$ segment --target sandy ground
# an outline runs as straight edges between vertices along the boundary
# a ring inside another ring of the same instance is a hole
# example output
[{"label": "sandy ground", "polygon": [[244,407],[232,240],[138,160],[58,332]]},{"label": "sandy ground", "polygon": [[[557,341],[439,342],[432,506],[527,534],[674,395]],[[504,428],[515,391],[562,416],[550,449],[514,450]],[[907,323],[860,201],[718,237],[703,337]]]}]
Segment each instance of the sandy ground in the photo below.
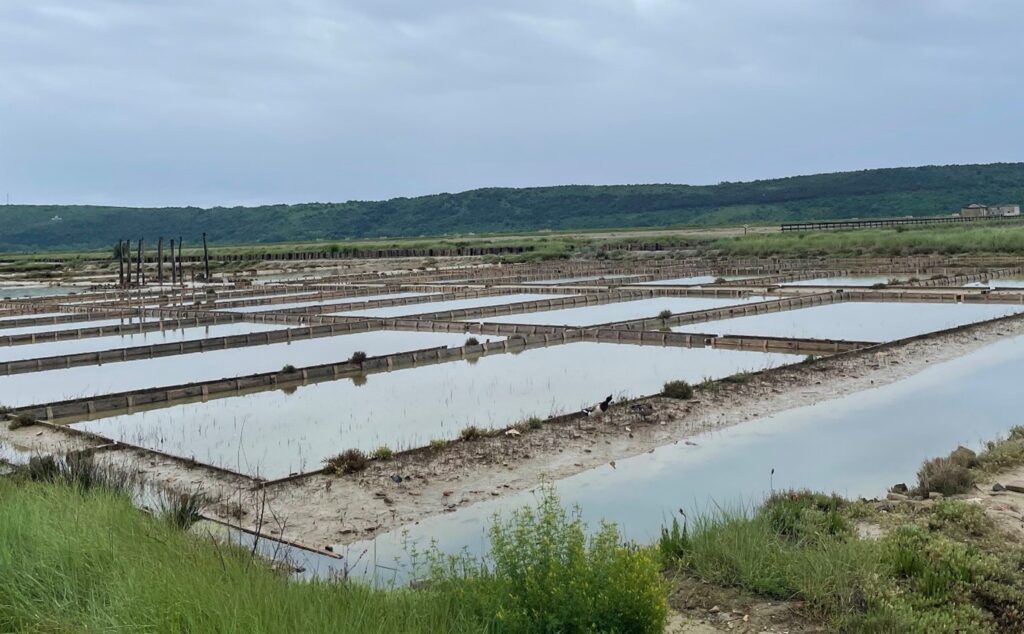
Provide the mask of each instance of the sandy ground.
[{"label": "sandy ground", "polygon": [[[351,476],[314,475],[253,492],[249,480],[141,451],[122,449],[98,453],[102,460],[136,469],[149,483],[179,490],[202,490],[216,503],[206,512],[213,517],[252,529],[256,528],[318,550],[330,545],[354,542],[441,513],[454,512],[473,503],[535,487],[543,481],[563,478],[613,461],[648,452],[665,444],[700,441],[700,433],[895,382],[938,362],[949,360],[1012,335],[1024,334],[1024,317],[918,341],[881,351],[822,359],[812,363],[779,368],[756,376],[748,383],[721,384],[717,391],[699,389],[691,402],[651,397],[640,402],[651,404],[653,412],[642,416],[634,402],[613,406],[605,416],[552,424],[514,436],[501,435],[470,442],[456,442],[443,449],[415,453],[384,462],[374,462],[367,470]],[[0,425],[0,440],[30,452],[66,451],[90,444],[61,431],[39,426],[10,431]]]}]

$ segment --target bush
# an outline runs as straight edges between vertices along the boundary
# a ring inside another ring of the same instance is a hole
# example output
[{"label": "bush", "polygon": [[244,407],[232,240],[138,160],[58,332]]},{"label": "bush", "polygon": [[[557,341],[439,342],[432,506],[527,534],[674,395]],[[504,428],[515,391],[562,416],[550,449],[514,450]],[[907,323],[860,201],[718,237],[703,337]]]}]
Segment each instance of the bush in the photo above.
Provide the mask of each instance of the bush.
[{"label": "bush", "polygon": [[723,383],[742,384],[749,383],[753,377],[751,373],[747,372],[739,372],[721,379]]},{"label": "bush", "polygon": [[527,428],[535,430],[540,429],[543,425],[543,420],[536,416],[534,416],[529,418],[526,422]]},{"label": "bush", "polygon": [[446,447],[449,441],[442,439],[432,439],[429,443],[429,447],[433,450],[437,451]]},{"label": "bush", "polygon": [[290,364],[287,364],[282,367],[281,372],[284,373],[292,373],[296,372],[296,368],[295,366]]},{"label": "bush", "polygon": [[671,310],[666,309],[659,312],[658,317],[659,318],[663,320],[670,318],[673,314]]},{"label": "bush", "polygon": [[374,450],[371,456],[374,460],[382,461],[386,461],[392,459],[394,454],[393,450],[386,446],[381,446]]},{"label": "bush", "polygon": [[8,425],[8,430],[13,431],[22,428],[35,425],[37,421],[30,415],[23,413],[9,420]]},{"label": "bush", "polygon": [[325,460],[325,464],[337,474],[352,474],[366,469],[369,465],[369,459],[364,452],[357,449],[349,449],[339,454]]},{"label": "bush", "polygon": [[568,513],[552,490],[545,490],[536,507],[514,511],[506,522],[497,515],[489,532],[491,568],[476,566],[482,574],[473,574],[474,565],[463,557],[448,557],[435,550],[430,556],[432,580],[443,589],[462,590],[466,608],[491,617],[496,621],[494,631],[522,633],[575,632],[627,632],[640,634],[662,632],[667,618],[667,588],[653,551],[624,544],[617,527],[605,523],[589,539],[578,509]]},{"label": "bush", "polygon": [[967,492],[974,485],[974,477],[969,468],[962,462],[950,457],[939,457],[924,462],[917,474],[918,482],[915,493],[923,497],[927,496],[929,492],[936,492],[948,496]]},{"label": "bush", "polygon": [[464,441],[475,441],[482,438],[486,435],[484,430],[474,425],[471,425],[464,428],[460,433],[460,439]]},{"label": "bush", "polygon": [[355,351],[351,356],[349,362],[357,364],[362,364],[368,357],[367,353],[360,351]]},{"label": "bush", "polygon": [[841,512],[847,502],[838,496],[806,491],[789,491],[774,494],[768,498],[759,511],[771,527],[779,536],[795,542],[819,542],[825,537],[848,536],[852,535],[852,525]]},{"label": "bush", "polygon": [[959,500],[943,499],[937,502],[928,520],[928,528],[934,531],[961,532],[975,536],[982,536],[992,525],[991,520],[986,516],[984,510],[978,505]]},{"label": "bush", "polygon": [[470,337],[465,340],[464,346],[475,346],[480,344],[479,340],[474,337]]},{"label": "bush", "polygon": [[662,392],[663,396],[670,398],[685,400],[690,400],[693,396],[693,388],[688,382],[680,380],[668,382],[664,384]]},{"label": "bush", "polygon": [[989,473],[997,473],[1024,464],[1024,427],[1017,426],[1011,429],[1007,438],[999,441],[991,441],[986,444],[986,449],[977,458],[977,468]]}]

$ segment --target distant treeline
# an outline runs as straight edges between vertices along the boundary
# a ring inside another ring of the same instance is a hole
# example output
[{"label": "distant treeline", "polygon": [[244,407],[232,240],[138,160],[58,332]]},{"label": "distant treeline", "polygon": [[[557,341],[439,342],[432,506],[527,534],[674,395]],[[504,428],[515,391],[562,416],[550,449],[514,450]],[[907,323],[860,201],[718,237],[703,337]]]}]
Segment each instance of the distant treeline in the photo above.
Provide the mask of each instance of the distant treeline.
[{"label": "distant treeline", "polygon": [[671,185],[571,186],[479,189],[456,194],[441,194],[376,202],[317,203],[205,209],[192,207],[144,208],[84,206],[34,206],[12,205],[0,207],[0,251],[103,248],[123,237],[183,236],[187,245],[196,245],[204,231],[214,244],[259,243],[492,232],[772,222],[801,220],[947,214],[970,202],[993,203],[1024,203],[1024,163],[1000,164],[879,169],[706,186]]}]

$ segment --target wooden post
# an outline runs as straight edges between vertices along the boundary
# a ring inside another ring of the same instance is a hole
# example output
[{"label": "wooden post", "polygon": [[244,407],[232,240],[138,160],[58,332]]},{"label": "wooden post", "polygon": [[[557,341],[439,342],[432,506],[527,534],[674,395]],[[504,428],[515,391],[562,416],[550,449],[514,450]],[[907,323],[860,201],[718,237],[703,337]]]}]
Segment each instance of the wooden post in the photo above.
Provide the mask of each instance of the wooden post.
[{"label": "wooden post", "polygon": [[119,287],[124,289],[124,270],[123,247],[123,240],[119,239],[116,246],[116,250],[115,254],[118,260],[119,268]]},{"label": "wooden post", "polygon": [[178,277],[180,285],[184,288],[185,282],[184,273],[182,268],[183,264],[183,257],[182,252],[183,244],[183,240],[181,236],[179,236],[178,245]]},{"label": "wooden post", "polygon": [[173,238],[170,241],[170,247],[171,261],[170,259],[172,281],[171,281],[172,287],[176,286],[177,279],[176,279],[175,256],[175,242]]},{"label": "wooden post", "polygon": [[127,276],[127,287],[130,288],[132,283],[132,269],[131,252],[130,239],[125,241],[126,264]]},{"label": "wooden post", "polygon": [[162,236],[158,238],[157,273],[158,277],[157,278],[158,283],[162,288],[163,284],[163,240]]},{"label": "wooden post", "polygon": [[136,283],[141,286],[144,282],[142,262],[143,248],[143,239],[138,240],[137,250],[136,273]]},{"label": "wooden post", "polygon": [[206,233],[204,231],[202,235],[203,243],[204,257],[205,277],[205,281],[207,284],[211,282],[210,277],[209,263],[207,243],[206,237]]}]

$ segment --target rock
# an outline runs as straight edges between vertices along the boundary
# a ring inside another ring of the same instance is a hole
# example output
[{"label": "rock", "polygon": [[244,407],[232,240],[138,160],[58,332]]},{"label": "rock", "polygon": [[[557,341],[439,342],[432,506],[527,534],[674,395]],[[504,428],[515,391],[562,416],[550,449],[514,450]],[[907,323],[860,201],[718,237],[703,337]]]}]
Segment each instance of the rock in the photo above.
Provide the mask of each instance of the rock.
[{"label": "rock", "polygon": [[993,484],[992,489],[992,491],[997,492],[1004,491],[1007,489],[1003,485],[997,482],[998,483]]},{"label": "rock", "polygon": [[403,480],[402,476],[401,476],[397,474],[394,474],[390,476],[391,480],[396,483],[401,483]]},{"label": "rock", "polygon": [[944,497],[942,493],[932,491],[928,493],[928,499],[931,500],[936,500],[941,499]]},{"label": "rock", "polygon": [[892,486],[890,490],[893,493],[906,495],[909,491],[908,486],[904,483],[899,483]]},{"label": "rock", "polygon": [[1024,483],[1018,482],[1012,482],[1005,485],[1004,484],[1005,490],[1016,493],[1024,493]]},{"label": "rock", "polygon": [[895,501],[906,501],[909,499],[908,496],[903,494],[894,492],[890,492],[886,496],[888,500]]},{"label": "rock", "polygon": [[454,492],[451,490],[447,490],[442,492],[443,497],[447,497],[451,496]]}]

